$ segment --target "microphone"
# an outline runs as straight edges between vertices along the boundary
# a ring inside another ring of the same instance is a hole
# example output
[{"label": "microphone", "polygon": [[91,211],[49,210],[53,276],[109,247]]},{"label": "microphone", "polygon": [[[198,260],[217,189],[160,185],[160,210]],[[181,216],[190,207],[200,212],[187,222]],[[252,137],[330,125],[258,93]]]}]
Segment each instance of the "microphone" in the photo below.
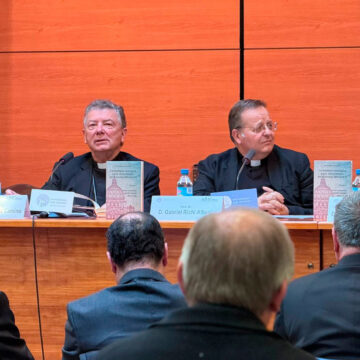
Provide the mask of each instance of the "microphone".
[{"label": "microphone", "polygon": [[238,172],[236,179],[236,190],[238,190],[238,183],[239,179],[244,167],[249,164],[251,160],[254,156],[256,152],[252,149],[250,149],[247,154],[243,157],[242,161],[242,165]]},{"label": "microphone", "polygon": [[61,157],[57,163],[55,165],[52,171],[50,178],[51,181],[55,172],[60,166],[65,164],[69,161],[74,158],[74,156],[73,152],[68,152],[68,153]]}]

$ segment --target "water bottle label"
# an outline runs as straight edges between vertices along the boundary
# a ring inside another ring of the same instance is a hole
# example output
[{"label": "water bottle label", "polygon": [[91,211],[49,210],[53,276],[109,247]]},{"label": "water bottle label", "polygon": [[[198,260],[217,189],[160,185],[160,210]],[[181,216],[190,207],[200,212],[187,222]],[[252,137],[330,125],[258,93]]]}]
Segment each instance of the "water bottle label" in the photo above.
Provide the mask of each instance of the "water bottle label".
[{"label": "water bottle label", "polygon": [[180,196],[191,196],[193,195],[193,191],[192,187],[177,187],[177,195]]},{"label": "water bottle label", "polygon": [[353,192],[354,191],[358,191],[360,189],[357,187],[352,187]]}]

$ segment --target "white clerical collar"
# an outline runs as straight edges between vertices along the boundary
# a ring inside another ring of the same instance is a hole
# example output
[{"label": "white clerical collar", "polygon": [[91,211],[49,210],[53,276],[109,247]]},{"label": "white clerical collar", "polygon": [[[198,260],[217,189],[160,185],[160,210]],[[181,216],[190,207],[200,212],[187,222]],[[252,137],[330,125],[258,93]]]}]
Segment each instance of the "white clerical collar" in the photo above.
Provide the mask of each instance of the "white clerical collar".
[{"label": "white clerical collar", "polygon": [[261,165],[261,160],[251,160],[250,165],[252,167],[257,167]]},{"label": "white clerical collar", "polygon": [[106,169],[106,163],[97,163],[97,167],[100,169]]}]

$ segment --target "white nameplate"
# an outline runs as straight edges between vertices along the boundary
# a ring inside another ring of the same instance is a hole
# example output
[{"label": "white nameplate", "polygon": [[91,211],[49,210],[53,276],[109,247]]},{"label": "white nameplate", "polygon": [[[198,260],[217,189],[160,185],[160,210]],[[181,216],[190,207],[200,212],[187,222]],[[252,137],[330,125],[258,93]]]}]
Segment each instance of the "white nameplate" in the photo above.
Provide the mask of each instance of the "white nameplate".
[{"label": "white nameplate", "polygon": [[223,197],[197,196],[153,196],[152,198],[150,215],[152,215],[160,221],[195,221],[210,213],[221,212],[223,207]]},{"label": "white nameplate", "polygon": [[55,212],[67,214],[71,213],[72,211],[74,196],[74,192],[59,191],[49,190],[33,189],[31,193],[30,208],[31,211],[36,211]]},{"label": "white nameplate", "polygon": [[25,210],[27,201],[27,195],[2,195],[0,198],[0,219],[20,219],[24,218],[25,214]]}]

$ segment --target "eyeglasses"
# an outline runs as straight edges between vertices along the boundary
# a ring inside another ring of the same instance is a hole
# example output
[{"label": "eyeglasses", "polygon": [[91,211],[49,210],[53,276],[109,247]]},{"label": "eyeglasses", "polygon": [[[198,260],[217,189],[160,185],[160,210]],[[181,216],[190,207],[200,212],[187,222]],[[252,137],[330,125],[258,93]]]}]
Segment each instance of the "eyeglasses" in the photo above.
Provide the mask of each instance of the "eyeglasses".
[{"label": "eyeglasses", "polygon": [[236,129],[247,128],[251,131],[257,134],[261,133],[261,132],[265,131],[266,128],[271,131],[275,132],[277,129],[277,122],[269,121],[266,123],[261,123],[263,122],[258,123],[255,127],[246,127],[240,126],[236,127]]}]

